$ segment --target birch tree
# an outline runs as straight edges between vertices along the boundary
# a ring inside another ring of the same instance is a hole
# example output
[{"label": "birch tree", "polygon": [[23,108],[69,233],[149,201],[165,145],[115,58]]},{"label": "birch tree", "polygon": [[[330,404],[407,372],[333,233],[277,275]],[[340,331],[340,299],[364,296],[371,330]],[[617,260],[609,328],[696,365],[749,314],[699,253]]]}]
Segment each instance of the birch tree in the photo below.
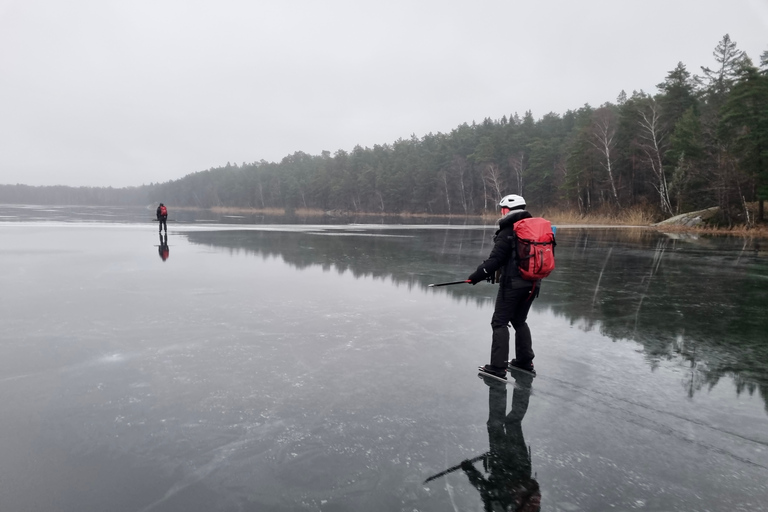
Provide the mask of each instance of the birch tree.
[{"label": "birch tree", "polygon": [[450,193],[448,183],[447,173],[444,171],[440,174],[440,178],[443,183],[444,187],[446,201],[448,213],[448,215],[451,215],[451,210]]},{"label": "birch tree", "polygon": [[451,167],[456,176],[459,187],[460,200],[464,213],[467,214],[469,206],[468,204],[467,193],[465,185],[465,180],[467,175],[468,167],[466,159],[458,155],[454,155],[451,163]]},{"label": "birch tree", "polygon": [[498,201],[503,195],[504,186],[499,167],[497,165],[488,163],[486,166],[483,176],[484,181],[486,182],[490,190],[489,194],[495,194],[495,197],[491,197],[494,201]]},{"label": "birch tree", "polygon": [[615,146],[616,124],[616,115],[610,107],[605,106],[595,111],[589,143],[601,154],[602,158],[601,164],[607,173],[613,197],[617,207],[621,207],[614,178],[613,161],[613,153]]},{"label": "birch tree", "polygon": [[509,158],[509,164],[513,172],[513,176],[515,181],[516,193],[522,195],[523,193],[524,180],[523,179],[525,167],[524,152],[520,150],[519,154],[513,156]]},{"label": "birch tree", "polygon": [[639,110],[640,122],[640,139],[639,146],[645,156],[655,178],[654,187],[659,195],[660,209],[667,214],[672,215],[673,211],[669,195],[669,190],[663,160],[664,135],[661,128],[659,106],[654,98],[649,96],[645,106]]}]

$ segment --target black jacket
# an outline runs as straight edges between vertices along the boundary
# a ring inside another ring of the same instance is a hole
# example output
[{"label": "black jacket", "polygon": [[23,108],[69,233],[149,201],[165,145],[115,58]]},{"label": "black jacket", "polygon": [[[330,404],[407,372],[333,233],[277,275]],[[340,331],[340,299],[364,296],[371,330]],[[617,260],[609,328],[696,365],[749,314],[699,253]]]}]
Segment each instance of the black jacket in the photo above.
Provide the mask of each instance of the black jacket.
[{"label": "black jacket", "polygon": [[484,269],[487,274],[491,275],[498,270],[503,270],[500,284],[509,285],[513,287],[531,287],[533,283],[520,277],[516,259],[516,243],[514,225],[517,221],[533,217],[527,210],[514,210],[499,220],[499,226],[494,236],[494,246],[488,259],[479,265],[477,270]]}]

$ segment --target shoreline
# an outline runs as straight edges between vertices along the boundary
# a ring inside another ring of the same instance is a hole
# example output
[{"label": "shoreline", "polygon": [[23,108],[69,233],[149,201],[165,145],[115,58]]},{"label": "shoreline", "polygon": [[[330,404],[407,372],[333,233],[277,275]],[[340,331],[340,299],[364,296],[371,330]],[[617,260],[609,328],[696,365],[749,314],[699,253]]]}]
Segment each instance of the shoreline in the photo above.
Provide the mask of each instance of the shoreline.
[{"label": "shoreline", "polygon": [[[632,210],[623,215],[612,216],[603,214],[595,214],[583,216],[569,212],[552,211],[532,212],[534,215],[543,216],[561,228],[589,227],[606,228],[639,228],[655,230],[661,232],[706,235],[729,235],[768,238],[768,224],[751,227],[739,225],[730,228],[706,226],[659,225],[643,212]],[[298,208],[290,213],[282,208],[267,208],[263,209],[232,207],[214,207],[210,208],[188,207],[174,207],[174,209],[192,211],[209,211],[220,214],[255,214],[285,216],[289,215],[301,217],[329,217],[333,218],[356,217],[455,219],[465,218],[483,220],[493,223],[498,217],[494,215],[457,215],[418,213],[356,212],[334,210],[328,211]]]}]

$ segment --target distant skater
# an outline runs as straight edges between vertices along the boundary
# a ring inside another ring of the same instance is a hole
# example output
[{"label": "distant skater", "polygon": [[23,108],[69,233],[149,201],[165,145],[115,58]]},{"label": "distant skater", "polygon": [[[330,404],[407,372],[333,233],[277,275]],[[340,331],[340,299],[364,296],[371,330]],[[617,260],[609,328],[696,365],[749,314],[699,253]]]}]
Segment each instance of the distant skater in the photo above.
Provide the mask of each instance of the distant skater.
[{"label": "distant skater", "polygon": [[156,211],[157,220],[159,221],[159,231],[163,231],[164,227],[167,234],[167,222],[168,212],[166,208],[163,203],[160,203]]},{"label": "distant skater", "polygon": [[[518,267],[517,242],[514,225],[523,219],[533,218],[527,210],[525,200],[521,196],[512,194],[502,198],[499,204],[501,217],[498,222],[499,226],[494,236],[494,245],[489,257],[466,279],[473,285],[483,280],[494,279],[497,271],[501,271],[494,313],[491,320],[492,336],[490,363],[480,367],[478,371],[505,379],[508,365],[527,371],[534,375],[532,342],[531,333],[526,319],[532,304],[538,293],[540,281],[532,281],[523,278]],[[508,362],[510,337],[508,323],[515,329],[515,358]]]}]

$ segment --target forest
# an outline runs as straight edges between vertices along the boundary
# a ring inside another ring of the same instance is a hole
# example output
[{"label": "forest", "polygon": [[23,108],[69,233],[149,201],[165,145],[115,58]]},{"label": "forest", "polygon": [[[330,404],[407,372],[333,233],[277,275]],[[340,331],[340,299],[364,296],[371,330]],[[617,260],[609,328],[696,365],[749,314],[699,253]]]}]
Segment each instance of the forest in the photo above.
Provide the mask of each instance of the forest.
[{"label": "forest", "polygon": [[147,204],[161,202],[176,207],[310,210],[389,214],[477,215],[494,209],[499,197],[513,192],[523,195],[529,204],[584,214],[642,208],[660,219],[693,210],[720,205],[722,223],[747,225],[764,219],[763,203],[768,196],[768,51],[763,52],[757,64],[726,34],[713,50],[714,67],[702,67],[697,75],[680,62],[657,86],[657,93],[621,91],[615,101],[595,107],[588,105],[561,114],[549,113],[536,120],[530,111],[461,125],[449,132],[415,136],[390,143],[311,155],[299,151],[278,161],[231,164],[191,174],[172,181],[122,189],[83,187],[33,187],[21,185],[0,185],[0,202],[51,204]]}]

